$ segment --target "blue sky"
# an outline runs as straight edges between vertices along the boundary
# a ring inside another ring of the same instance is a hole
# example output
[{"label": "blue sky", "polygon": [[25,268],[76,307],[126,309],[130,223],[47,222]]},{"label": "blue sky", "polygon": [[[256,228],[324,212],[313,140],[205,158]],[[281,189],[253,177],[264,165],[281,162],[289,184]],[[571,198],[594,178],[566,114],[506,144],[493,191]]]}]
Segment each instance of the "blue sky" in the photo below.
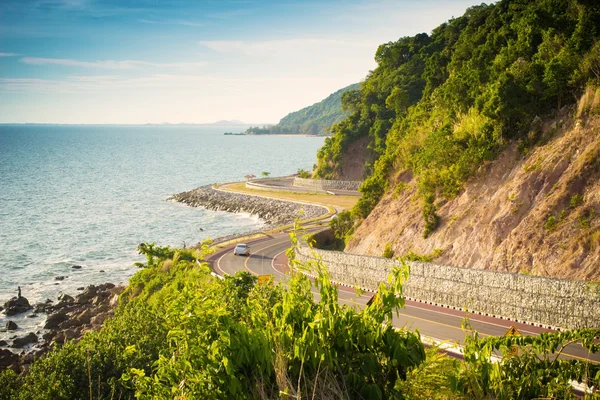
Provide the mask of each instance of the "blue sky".
[{"label": "blue sky", "polygon": [[378,45],[405,36],[430,31],[444,21],[463,14],[466,8],[478,2],[471,0],[275,1],[231,0],[212,1],[160,0],[123,1],[61,0],[1,0],[0,5],[0,122],[79,123],[203,123],[226,119],[237,119],[252,123],[276,122],[287,113],[317,102],[338,89],[363,79],[375,66],[373,56]]}]

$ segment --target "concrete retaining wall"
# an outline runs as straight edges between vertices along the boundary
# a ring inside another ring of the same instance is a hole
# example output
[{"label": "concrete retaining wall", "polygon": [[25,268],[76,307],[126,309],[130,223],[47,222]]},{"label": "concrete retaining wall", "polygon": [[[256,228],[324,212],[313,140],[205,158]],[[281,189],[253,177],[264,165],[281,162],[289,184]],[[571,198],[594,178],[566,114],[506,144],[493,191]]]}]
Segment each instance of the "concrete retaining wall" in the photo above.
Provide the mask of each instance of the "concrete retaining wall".
[{"label": "concrete retaining wall", "polygon": [[324,191],[319,189],[313,188],[309,191],[305,191],[305,189],[294,189],[294,187],[287,186],[283,186],[267,185],[256,182],[247,181],[245,185],[247,188],[255,190],[264,191],[287,192],[294,191],[302,193],[327,193]]},{"label": "concrete retaining wall", "polygon": [[330,180],[308,179],[296,177],[295,176],[293,186],[312,188],[324,190],[342,190],[357,191],[359,186],[362,184],[362,181],[346,181]]},{"label": "concrete retaining wall", "polygon": [[[419,262],[410,262],[410,277],[404,288],[405,297],[447,306],[451,306],[485,314],[504,316],[516,321],[572,329],[585,327],[590,328],[600,328],[600,285],[577,281],[532,276],[512,273],[462,268]],[[297,256],[300,261],[314,260],[313,254],[322,258],[330,273],[332,280],[368,289],[375,290],[380,282],[385,282],[394,265],[399,265],[398,261],[384,258],[364,256],[308,248],[302,245],[298,250]]]}]

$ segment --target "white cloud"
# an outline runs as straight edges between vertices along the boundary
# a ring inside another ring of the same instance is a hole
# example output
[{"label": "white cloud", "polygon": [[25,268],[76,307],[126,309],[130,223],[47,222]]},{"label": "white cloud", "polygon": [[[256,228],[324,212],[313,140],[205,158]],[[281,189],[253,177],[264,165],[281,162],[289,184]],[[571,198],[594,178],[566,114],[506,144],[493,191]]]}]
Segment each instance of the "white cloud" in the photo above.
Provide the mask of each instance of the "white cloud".
[{"label": "white cloud", "polygon": [[139,19],[136,21],[143,23],[150,24],[173,25],[180,25],[194,27],[201,27],[205,26],[203,23],[185,20],[160,19]]},{"label": "white cloud", "polygon": [[293,39],[288,39],[257,41],[199,41],[198,44],[220,53],[234,53],[262,57],[268,55],[272,55],[308,53],[313,54],[316,52],[342,52],[349,53],[355,48],[370,49],[376,48],[379,43],[374,41],[358,40],[347,41],[343,40],[319,38],[297,38]]},{"label": "white cloud", "polygon": [[42,58],[29,57],[21,58],[21,61],[27,64],[40,65],[58,65],[76,67],[117,70],[127,70],[138,69],[144,67],[166,68],[185,69],[191,69],[206,66],[207,62],[188,62],[166,63],[157,63],[134,60],[129,60],[117,61],[113,60],[91,61],[85,61],[70,59]]},{"label": "white cloud", "polygon": [[13,53],[4,53],[0,52],[0,57],[9,57],[16,56],[19,54]]}]

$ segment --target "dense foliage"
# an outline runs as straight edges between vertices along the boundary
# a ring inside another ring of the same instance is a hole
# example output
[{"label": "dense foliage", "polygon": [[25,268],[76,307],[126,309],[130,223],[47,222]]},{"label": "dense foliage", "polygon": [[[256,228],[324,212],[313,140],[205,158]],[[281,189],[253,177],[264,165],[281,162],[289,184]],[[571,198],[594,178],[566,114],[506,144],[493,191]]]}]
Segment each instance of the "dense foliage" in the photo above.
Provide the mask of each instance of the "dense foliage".
[{"label": "dense foliage", "polygon": [[[314,286],[304,274],[295,274],[286,285],[257,284],[257,278],[245,272],[221,280],[212,276],[208,268],[199,262],[207,253],[207,245],[200,250],[180,250],[143,243],[138,249],[147,256],[148,263],[131,279],[129,287],[121,296],[118,311],[102,330],[89,334],[79,343],[70,342],[34,363],[28,375],[19,378],[11,371],[0,374],[0,399],[155,398],[201,399],[244,398],[279,398],[284,392],[295,398],[317,397],[356,398],[402,398],[396,384],[406,377],[409,368],[419,365],[425,359],[424,349],[418,334],[393,328],[390,324],[393,311],[403,305],[402,284],[407,277],[406,270],[396,269],[387,285],[381,284],[374,304],[359,312],[348,305],[339,305],[337,288],[331,283],[323,264],[303,265],[293,261],[293,269],[310,269],[317,277]],[[320,301],[315,303],[313,289],[319,294]]]},{"label": "dense foliage", "polygon": [[329,128],[334,124],[344,119],[348,115],[342,109],[341,98],[344,93],[351,90],[356,90],[359,85],[354,84],[337,91],[321,101],[312,105],[291,113],[282,118],[278,124],[273,126],[253,127],[248,128],[246,134],[298,134],[325,135],[329,134]]},{"label": "dense foliage", "polygon": [[343,107],[352,114],[332,128],[333,137],[327,138],[318,155],[317,176],[324,178],[338,178],[342,156],[348,145],[361,137],[368,137],[370,160],[366,166],[366,180],[360,190],[364,194],[354,209],[355,218],[366,218],[386,191],[393,188],[396,173],[409,169],[417,178],[419,195],[423,203],[426,236],[436,228],[440,220],[436,213],[437,199],[454,197],[461,191],[467,179],[486,160],[493,159],[509,141],[518,141],[525,152],[539,140],[539,124],[532,123],[537,115],[543,116],[575,102],[587,85],[600,83],[600,2],[585,0],[502,0],[495,4],[470,7],[463,15],[439,26],[430,34],[420,34],[381,45],[374,56],[378,65],[356,91],[345,93],[342,98]]},{"label": "dense foliage", "polygon": [[[149,261],[131,280],[128,288],[122,295],[115,315],[100,331],[88,333],[80,343],[68,342],[34,363],[28,375],[18,376],[11,370],[0,373],[0,399],[99,399],[134,398],[149,399],[298,398],[381,399],[486,399],[575,398],[570,381],[582,382],[597,390],[586,398],[599,398],[600,366],[583,360],[567,360],[556,357],[567,344],[580,343],[591,353],[600,352],[599,330],[582,330],[542,334],[534,337],[490,337],[479,340],[477,332],[470,332],[465,343],[464,362],[449,358],[433,348],[426,352],[418,334],[391,326],[393,313],[403,306],[402,286],[408,277],[408,267],[394,269],[386,284],[382,283],[369,306],[360,311],[339,303],[337,287],[331,283],[325,266],[319,261],[304,265],[295,260],[296,237],[292,236],[293,245],[288,251],[293,275],[285,286],[271,282],[258,284],[256,277],[244,271],[218,280],[200,260],[208,253],[207,243],[200,250],[182,250],[143,244],[139,248]],[[317,276],[313,282],[297,271],[306,271]],[[498,361],[493,360],[494,350],[505,355]],[[519,354],[512,354],[516,345]]]}]

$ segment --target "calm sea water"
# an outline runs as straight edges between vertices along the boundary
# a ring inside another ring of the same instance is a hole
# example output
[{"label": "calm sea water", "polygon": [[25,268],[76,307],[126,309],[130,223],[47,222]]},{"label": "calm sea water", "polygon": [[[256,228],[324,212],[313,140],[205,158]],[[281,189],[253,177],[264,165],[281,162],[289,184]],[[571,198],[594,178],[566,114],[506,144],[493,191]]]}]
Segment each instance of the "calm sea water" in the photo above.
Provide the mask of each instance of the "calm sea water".
[{"label": "calm sea water", "polygon": [[[155,242],[161,245],[195,244],[207,237],[217,237],[258,228],[262,222],[247,215],[232,214],[188,207],[165,200],[169,195],[209,183],[242,180],[248,172],[260,176],[262,171],[268,171],[274,176],[294,173],[298,168],[311,168],[316,160],[316,152],[323,142],[323,138],[280,136],[223,136],[224,131],[239,131],[240,127],[114,126],[0,126],[0,303],[17,294],[17,286],[21,286],[23,294],[32,302],[56,298],[60,291],[76,295],[77,288],[93,283],[124,282],[136,271],[132,263],[141,260],[135,249],[140,242]],[[82,270],[72,270],[74,264],[83,266]],[[4,325],[5,318],[0,314],[0,325]],[[55,280],[60,276],[67,276],[63,281]]]}]

